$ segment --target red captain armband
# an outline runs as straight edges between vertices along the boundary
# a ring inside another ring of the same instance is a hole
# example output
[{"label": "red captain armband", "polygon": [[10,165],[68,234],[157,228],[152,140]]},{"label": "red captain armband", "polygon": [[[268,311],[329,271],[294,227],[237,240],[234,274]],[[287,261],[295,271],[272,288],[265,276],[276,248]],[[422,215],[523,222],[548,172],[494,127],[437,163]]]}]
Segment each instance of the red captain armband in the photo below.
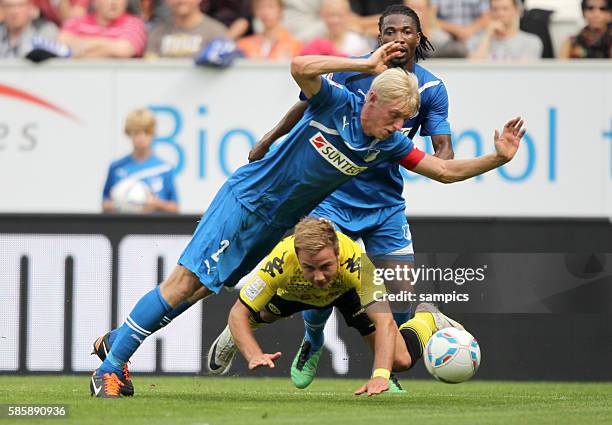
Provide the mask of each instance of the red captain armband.
[{"label": "red captain armband", "polygon": [[414,147],[407,155],[398,161],[401,166],[409,170],[414,169],[425,156],[425,153]]}]

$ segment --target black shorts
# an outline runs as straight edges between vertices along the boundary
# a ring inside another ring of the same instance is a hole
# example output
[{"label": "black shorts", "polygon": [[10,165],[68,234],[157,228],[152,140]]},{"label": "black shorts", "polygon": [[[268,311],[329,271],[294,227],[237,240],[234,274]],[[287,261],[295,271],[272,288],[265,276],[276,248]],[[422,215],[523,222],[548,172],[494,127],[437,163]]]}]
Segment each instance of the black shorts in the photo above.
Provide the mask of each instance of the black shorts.
[{"label": "black shorts", "polygon": [[[287,300],[275,294],[265,307],[268,312],[274,315],[282,317],[287,317],[299,312],[312,309],[327,309],[336,306],[344,318],[348,326],[356,328],[363,337],[376,330],[374,325],[365,312],[364,308],[361,304],[360,297],[355,289],[351,289],[337,298],[331,303],[325,306],[319,307],[297,301]],[[249,306],[243,303],[249,310]]]}]

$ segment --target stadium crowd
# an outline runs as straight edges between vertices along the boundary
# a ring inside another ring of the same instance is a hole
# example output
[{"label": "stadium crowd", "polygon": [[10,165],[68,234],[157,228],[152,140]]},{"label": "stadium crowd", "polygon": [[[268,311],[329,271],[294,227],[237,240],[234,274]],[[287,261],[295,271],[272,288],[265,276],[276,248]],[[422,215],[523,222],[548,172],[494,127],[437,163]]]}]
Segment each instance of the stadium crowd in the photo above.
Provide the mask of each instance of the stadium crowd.
[{"label": "stadium crowd", "polygon": [[301,54],[319,54],[346,56],[366,54],[377,46],[378,16],[389,4],[403,3],[417,11],[423,25],[423,31],[435,48],[432,57],[501,60],[534,60],[540,58],[610,58],[612,51],[612,0],[583,0],[579,2],[584,20],[583,28],[576,34],[564,38],[562,45],[556,49],[551,40],[550,21],[552,11],[526,7],[523,0],[345,0],[51,0],[0,0],[0,58],[27,58],[38,61],[53,57],[92,58],[132,58],[181,57],[208,58],[228,49],[235,55],[262,60],[286,60]]}]

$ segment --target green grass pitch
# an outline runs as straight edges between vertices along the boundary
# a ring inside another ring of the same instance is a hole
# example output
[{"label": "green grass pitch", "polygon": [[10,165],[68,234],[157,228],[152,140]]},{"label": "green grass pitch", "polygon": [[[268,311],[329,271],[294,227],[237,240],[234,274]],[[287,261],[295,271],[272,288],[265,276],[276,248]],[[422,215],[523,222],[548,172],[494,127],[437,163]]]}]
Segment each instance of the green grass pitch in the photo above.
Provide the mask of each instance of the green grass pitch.
[{"label": "green grass pitch", "polygon": [[408,394],[387,394],[375,397],[356,397],[351,394],[364,381],[339,379],[318,379],[306,390],[295,390],[288,379],[135,376],[136,397],[116,400],[95,399],[89,396],[88,376],[0,376],[0,404],[67,404],[70,410],[68,420],[50,419],[0,419],[0,423],[23,425],[36,423],[53,424],[103,424],[145,425],[164,424],[172,425],[307,424],[319,425],[396,424],[448,424],[452,425],[505,424],[581,424],[612,424],[612,383],[542,383],[474,381],[458,385],[448,385],[429,380],[402,380]]}]

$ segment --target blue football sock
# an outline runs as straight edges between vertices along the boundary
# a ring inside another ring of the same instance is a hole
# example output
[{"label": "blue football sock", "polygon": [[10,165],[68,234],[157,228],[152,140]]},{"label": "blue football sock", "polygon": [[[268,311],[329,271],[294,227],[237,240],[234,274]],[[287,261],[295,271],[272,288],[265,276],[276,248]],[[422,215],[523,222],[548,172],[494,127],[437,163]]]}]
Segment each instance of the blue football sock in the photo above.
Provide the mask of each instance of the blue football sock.
[{"label": "blue football sock", "polygon": [[412,313],[409,311],[407,312],[394,312],[393,315],[394,320],[399,328],[401,325],[408,321],[412,317]]},{"label": "blue football sock", "polygon": [[[173,319],[177,317],[193,305],[189,301],[185,301],[181,303],[167,314],[163,316],[157,327],[154,328],[151,332],[153,333],[165,326],[169,324]],[[116,338],[119,332],[120,328],[116,328],[111,331],[109,337],[109,341],[111,346],[113,345]]]},{"label": "blue football sock", "polygon": [[180,315],[193,305],[188,301],[184,301],[176,306],[176,307],[162,317],[161,321],[158,324],[158,326],[153,332],[169,324],[172,320]]},{"label": "blue football sock", "polygon": [[311,342],[311,351],[314,352],[318,351],[323,345],[324,341],[324,327],[332,312],[333,308],[322,310],[313,309],[304,311],[303,316],[305,327],[305,340]]},{"label": "blue football sock", "polygon": [[163,317],[173,309],[162,296],[159,287],[156,287],[141,298],[131,312],[122,326],[116,330],[116,336],[110,352],[103,363],[98,369],[98,373],[101,374],[109,372],[121,375],[123,366],[130,358],[138,348],[143,341],[155,330],[159,328],[159,324]]}]

